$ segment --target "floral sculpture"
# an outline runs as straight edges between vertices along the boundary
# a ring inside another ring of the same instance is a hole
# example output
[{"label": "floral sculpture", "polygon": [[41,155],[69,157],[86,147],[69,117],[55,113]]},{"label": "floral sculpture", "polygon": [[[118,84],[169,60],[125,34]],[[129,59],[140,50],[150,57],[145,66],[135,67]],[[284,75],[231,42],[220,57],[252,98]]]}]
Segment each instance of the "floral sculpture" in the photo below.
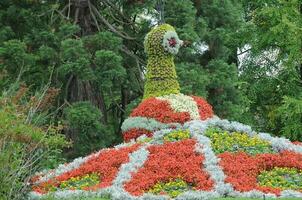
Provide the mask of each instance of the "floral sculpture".
[{"label": "floral sculpture", "polygon": [[122,125],[124,143],[109,149],[103,149],[86,157],[76,159],[71,163],[60,165],[57,169],[41,172],[31,179],[32,191],[28,196],[32,199],[41,199],[52,195],[58,199],[82,197],[101,197],[105,196],[111,199],[125,199],[129,200],[176,199],[182,200],[189,199],[212,199],[218,197],[243,197],[260,198],[264,196],[269,197],[297,197],[302,198],[302,143],[292,143],[288,139],[275,137],[265,133],[258,133],[252,130],[250,126],[239,123],[221,119],[213,114],[212,108],[203,98],[194,96],[187,96],[180,93],[173,61],[173,57],[177,52],[182,43],[179,39],[173,27],[167,24],[163,24],[154,28],[145,38],[145,49],[148,56],[148,60],[144,100],[131,114]]}]

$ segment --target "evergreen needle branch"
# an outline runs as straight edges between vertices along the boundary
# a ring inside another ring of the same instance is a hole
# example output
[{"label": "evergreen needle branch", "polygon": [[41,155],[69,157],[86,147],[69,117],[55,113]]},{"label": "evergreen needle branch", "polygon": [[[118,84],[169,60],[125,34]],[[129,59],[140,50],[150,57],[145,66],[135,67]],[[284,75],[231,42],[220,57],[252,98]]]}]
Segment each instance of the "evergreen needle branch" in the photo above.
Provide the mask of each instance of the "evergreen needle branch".
[{"label": "evergreen needle branch", "polygon": [[119,31],[110,23],[103,17],[94,5],[90,4],[90,6],[92,10],[101,21],[113,32],[123,38],[129,40],[135,40],[136,38],[131,37],[126,34],[123,33]]}]

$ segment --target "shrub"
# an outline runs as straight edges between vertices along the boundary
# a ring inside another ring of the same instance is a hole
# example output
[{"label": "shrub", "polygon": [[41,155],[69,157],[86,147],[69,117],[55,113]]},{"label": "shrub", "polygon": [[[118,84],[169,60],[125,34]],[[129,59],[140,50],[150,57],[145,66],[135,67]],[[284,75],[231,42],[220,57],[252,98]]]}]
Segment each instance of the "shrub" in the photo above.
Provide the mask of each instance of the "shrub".
[{"label": "shrub", "polygon": [[102,116],[100,110],[94,106],[89,102],[77,102],[72,105],[64,110],[66,122],[68,126],[68,130],[72,132],[73,148],[72,157],[81,156],[89,153],[95,150],[105,147],[112,142],[113,138],[110,134],[107,127],[100,122]]},{"label": "shrub", "polygon": [[281,126],[281,134],[286,137],[294,141],[297,140],[302,141],[302,122],[301,124],[302,118],[302,95],[300,98],[286,97],[284,97],[282,105],[276,109],[276,119],[274,118],[272,119],[273,123],[277,123],[279,122]]},{"label": "shrub", "polygon": [[[7,200],[19,199],[24,198],[30,189],[29,180],[35,173],[46,167],[52,167],[57,164],[58,160],[54,155],[57,155],[61,153],[61,148],[68,145],[63,135],[59,134],[59,128],[52,125],[44,124],[43,128],[37,126],[31,123],[34,116],[35,111],[39,108],[32,101],[21,105],[17,103],[26,92],[25,87],[21,87],[14,97],[0,97],[0,178],[0,199]],[[44,96],[40,98],[40,104],[46,96]]]}]

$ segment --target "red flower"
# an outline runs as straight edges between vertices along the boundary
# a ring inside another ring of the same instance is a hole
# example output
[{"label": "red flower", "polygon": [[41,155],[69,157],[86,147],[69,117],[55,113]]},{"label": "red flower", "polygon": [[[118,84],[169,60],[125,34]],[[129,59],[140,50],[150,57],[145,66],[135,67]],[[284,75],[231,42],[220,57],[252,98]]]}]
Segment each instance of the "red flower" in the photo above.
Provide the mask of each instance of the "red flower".
[{"label": "red flower", "polygon": [[219,155],[221,159],[220,163],[227,177],[225,182],[231,183],[235,189],[241,192],[249,191],[255,189],[262,191],[266,193],[274,193],[279,196],[282,189],[259,186],[257,182],[257,177],[261,171],[265,170],[269,170],[275,167],[286,167],[293,168],[302,169],[302,155],[293,152],[285,151],[279,154],[260,154],[253,156],[247,154],[243,152],[237,153],[232,153],[226,152]]},{"label": "red flower", "polygon": [[136,117],[138,116],[142,117],[153,118],[163,123],[185,123],[185,122],[190,120],[190,116],[189,113],[185,112],[174,112],[170,105],[169,105],[168,101],[160,100],[157,99],[153,97],[152,97],[145,100],[136,108],[132,111],[131,116],[132,117]]},{"label": "red flower", "polygon": [[195,153],[194,148],[195,148],[196,140],[190,139],[181,141],[172,143],[166,143],[162,145],[158,145],[150,146],[148,150],[150,151],[149,159],[146,162],[143,167],[139,169],[137,173],[133,174],[131,181],[130,181],[124,185],[125,190],[129,192],[134,195],[141,195],[145,191],[149,189],[159,181],[163,182],[168,181],[172,178],[180,178],[189,183],[193,184],[197,190],[211,190],[213,186],[213,182],[205,171],[202,170],[202,163],[205,156]]},{"label": "red flower", "polygon": [[135,139],[139,137],[140,136],[145,134],[146,136],[150,137],[154,134],[152,132],[145,129],[139,128],[135,128],[131,129],[125,132],[123,132],[123,138],[125,142],[129,142],[131,139]]},{"label": "red flower", "polygon": [[291,142],[296,145],[301,145],[302,147],[302,142],[298,141],[293,141],[295,142]]},{"label": "red flower", "polygon": [[205,120],[205,119],[213,117],[214,113],[213,114],[212,106],[205,100],[201,97],[195,96],[191,96],[195,101],[197,104],[199,111],[199,113],[201,120]]},{"label": "red flower", "polygon": [[176,46],[177,42],[175,38],[173,37],[169,39],[168,38],[169,46],[174,47]]},{"label": "red flower", "polygon": [[117,174],[120,166],[124,163],[129,162],[129,154],[137,150],[140,145],[139,144],[135,144],[131,146],[118,149],[110,149],[103,151],[98,155],[95,154],[94,156],[77,168],[62,174],[56,177],[52,180],[42,183],[37,186],[33,187],[33,190],[42,193],[47,193],[48,189],[47,188],[51,185],[58,187],[62,181],[65,181],[73,177],[81,176],[92,173],[96,173],[96,172],[100,174],[100,184],[87,188],[92,190],[106,187],[110,186]]}]

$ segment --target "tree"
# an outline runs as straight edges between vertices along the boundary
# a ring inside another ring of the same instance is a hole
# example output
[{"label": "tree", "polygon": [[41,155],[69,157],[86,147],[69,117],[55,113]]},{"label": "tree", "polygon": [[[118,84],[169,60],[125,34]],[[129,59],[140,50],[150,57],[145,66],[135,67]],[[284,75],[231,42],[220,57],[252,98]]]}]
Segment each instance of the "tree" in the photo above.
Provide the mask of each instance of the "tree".
[{"label": "tree", "polygon": [[[182,88],[185,93],[201,95],[206,97],[213,106],[216,114],[224,118],[243,120],[242,115],[248,106],[244,101],[244,94],[237,89],[240,87],[238,70],[237,49],[242,46],[242,40],[238,38],[244,22],[241,17],[243,10],[240,3],[231,1],[177,1],[166,1],[165,8],[166,22],[171,24],[176,27],[179,37],[185,41],[185,48],[181,50],[179,58],[176,62]],[[188,80],[189,74],[192,79]]]},{"label": "tree", "polygon": [[[274,133],[280,135],[284,134],[294,140],[301,139],[301,129],[298,124],[295,129],[291,124],[300,118],[298,113],[292,109],[298,107],[301,100],[302,85],[301,66],[301,51],[302,47],[301,28],[301,1],[292,1],[275,0],[271,1],[243,1],[246,12],[246,19],[250,25],[249,32],[254,34],[249,34],[250,38],[249,44],[250,50],[246,61],[243,65],[242,80],[248,82],[248,96],[251,102],[251,110],[255,118],[258,122],[258,126],[266,130],[274,130]],[[296,113],[294,117],[292,113]]]}]

